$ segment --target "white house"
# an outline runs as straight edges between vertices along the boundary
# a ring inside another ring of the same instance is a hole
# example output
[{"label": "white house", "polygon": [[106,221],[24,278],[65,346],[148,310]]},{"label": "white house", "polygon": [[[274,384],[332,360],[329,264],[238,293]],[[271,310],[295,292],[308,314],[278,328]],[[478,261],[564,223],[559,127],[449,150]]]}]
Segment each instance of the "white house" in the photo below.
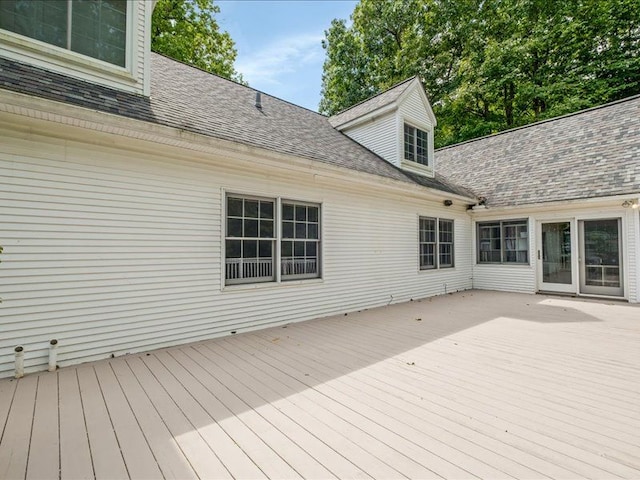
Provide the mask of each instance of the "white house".
[{"label": "white house", "polygon": [[49,341],[56,338],[60,366],[473,288],[603,295],[639,302],[640,220],[637,207],[640,194],[640,131],[630,119],[638,119],[640,99],[636,98],[438,151],[433,150],[434,117],[419,79],[411,79],[330,119],[316,113],[150,52],[149,30],[152,2],[97,2],[87,11],[81,2],[55,3],[35,0],[31,2],[0,2],[0,261],[0,377],[13,375],[15,346],[24,347],[26,372],[46,369]]}]

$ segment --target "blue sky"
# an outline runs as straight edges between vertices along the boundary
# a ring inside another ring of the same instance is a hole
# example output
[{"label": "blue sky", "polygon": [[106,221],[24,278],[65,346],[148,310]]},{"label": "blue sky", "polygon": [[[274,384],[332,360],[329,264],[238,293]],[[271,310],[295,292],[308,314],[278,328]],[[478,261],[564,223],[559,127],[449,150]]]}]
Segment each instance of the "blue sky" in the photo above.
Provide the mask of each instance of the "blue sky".
[{"label": "blue sky", "polygon": [[238,53],[235,69],[240,72],[251,87],[315,111],[320,100],[321,78],[325,53],[321,46],[325,30],[329,28],[332,18],[348,19],[357,2],[345,0],[285,1],[255,0],[220,0],[216,2],[222,11],[216,16],[221,29],[228,31],[235,42]]}]

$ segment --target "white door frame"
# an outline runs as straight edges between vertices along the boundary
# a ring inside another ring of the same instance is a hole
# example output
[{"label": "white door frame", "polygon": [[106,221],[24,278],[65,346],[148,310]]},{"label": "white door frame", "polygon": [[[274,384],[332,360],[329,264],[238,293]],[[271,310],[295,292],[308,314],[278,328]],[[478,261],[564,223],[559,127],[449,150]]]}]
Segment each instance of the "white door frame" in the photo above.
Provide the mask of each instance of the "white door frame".
[{"label": "white door frame", "polygon": [[[580,259],[579,272],[579,290],[581,294],[588,295],[609,296],[607,297],[621,298],[625,296],[626,286],[625,280],[626,262],[624,235],[625,230],[624,217],[617,215],[607,216],[603,216],[582,218],[578,218],[578,235],[580,239],[578,254]],[[584,240],[585,236],[584,231],[584,222],[596,221],[599,220],[617,220],[618,230],[618,257],[619,277],[620,287],[608,287],[586,286],[586,264],[584,260],[585,250]]]},{"label": "white door frame", "polygon": [[[574,294],[578,294],[578,271],[579,267],[578,260],[578,245],[577,222],[575,217],[557,217],[559,218],[537,219],[536,224],[536,271],[538,291]],[[543,261],[542,224],[551,223],[566,223],[567,221],[570,225],[571,245],[571,284],[544,283],[543,279]]]}]

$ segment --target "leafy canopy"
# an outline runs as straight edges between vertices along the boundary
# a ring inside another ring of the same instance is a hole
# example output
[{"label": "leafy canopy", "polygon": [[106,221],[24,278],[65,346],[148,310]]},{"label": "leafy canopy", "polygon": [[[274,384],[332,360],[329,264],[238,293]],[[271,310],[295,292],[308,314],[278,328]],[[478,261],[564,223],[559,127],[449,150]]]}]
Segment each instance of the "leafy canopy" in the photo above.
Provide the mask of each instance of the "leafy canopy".
[{"label": "leafy canopy", "polygon": [[243,77],[234,69],[234,62],[237,56],[234,42],[228,32],[221,32],[214,16],[221,11],[212,0],[159,0],[154,10],[152,18],[152,35],[151,46],[152,50],[177,60],[230,79],[241,82]]},{"label": "leafy canopy", "polygon": [[326,51],[320,112],[334,114],[413,75],[420,75],[438,118],[436,146],[443,146],[623,98],[640,92],[640,2],[636,0],[360,0],[353,13],[350,27],[344,20],[334,20],[325,34],[323,45]]}]

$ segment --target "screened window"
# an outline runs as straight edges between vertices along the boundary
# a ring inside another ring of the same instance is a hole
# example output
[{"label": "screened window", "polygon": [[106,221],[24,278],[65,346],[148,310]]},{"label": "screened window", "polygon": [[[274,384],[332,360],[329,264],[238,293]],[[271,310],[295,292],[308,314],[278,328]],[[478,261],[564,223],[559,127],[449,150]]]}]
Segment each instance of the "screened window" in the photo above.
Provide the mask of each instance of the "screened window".
[{"label": "screened window", "polygon": [[[313,278],[320,276],[320,205],[314,204],[245,196],[229,195],[227,199],[225,248],[226,252],[225,265],[226,284],[277,281],[278,274],[282,280]],[[277,218],[281,218],[281,236],[279,237],[277,225]],[[280,269],[277,273],[276,265],[280,265]]]},{"label": "screened window", "polygon": [[478,263],[496,263],[529,264],[529,249],[528,228],[527,219],[523,220],[501,221],[478,223],[477,227],[478,247]]},{"label": "screened window", "polygon": [[319,255],[319,206],[306,204],[282,202],[282,230],[281,253],[281,272],[283,279],[317,277],[319,273],[318,263]]},{"label": "screened window", "polygon": [[405,160],[416,162],[426,166],[429,166],[428,155],[428,133],[424,131],[407,124],[404,124],[404,156]]},{"label": "screened window", "polygon": [[453,220],[440,219],[425,217],[420,217],[419,222],[419,245],[420,267],[422,269],[449,268],[454,266]]},{"label": "screened window", "polygon": [[0,28],[107,62],[119,66],[125,66],[126,36],[126,20],[127,0],[0,0]]},{"label": "screened window", "polygon": [[226,278],[229,283],[240,283],[248,281],[253,281],[257,282],[274,280],[275,241],[274,214],[275,201],[271,200],[235,197],[229,196],[227,200],[226,241]]}]

